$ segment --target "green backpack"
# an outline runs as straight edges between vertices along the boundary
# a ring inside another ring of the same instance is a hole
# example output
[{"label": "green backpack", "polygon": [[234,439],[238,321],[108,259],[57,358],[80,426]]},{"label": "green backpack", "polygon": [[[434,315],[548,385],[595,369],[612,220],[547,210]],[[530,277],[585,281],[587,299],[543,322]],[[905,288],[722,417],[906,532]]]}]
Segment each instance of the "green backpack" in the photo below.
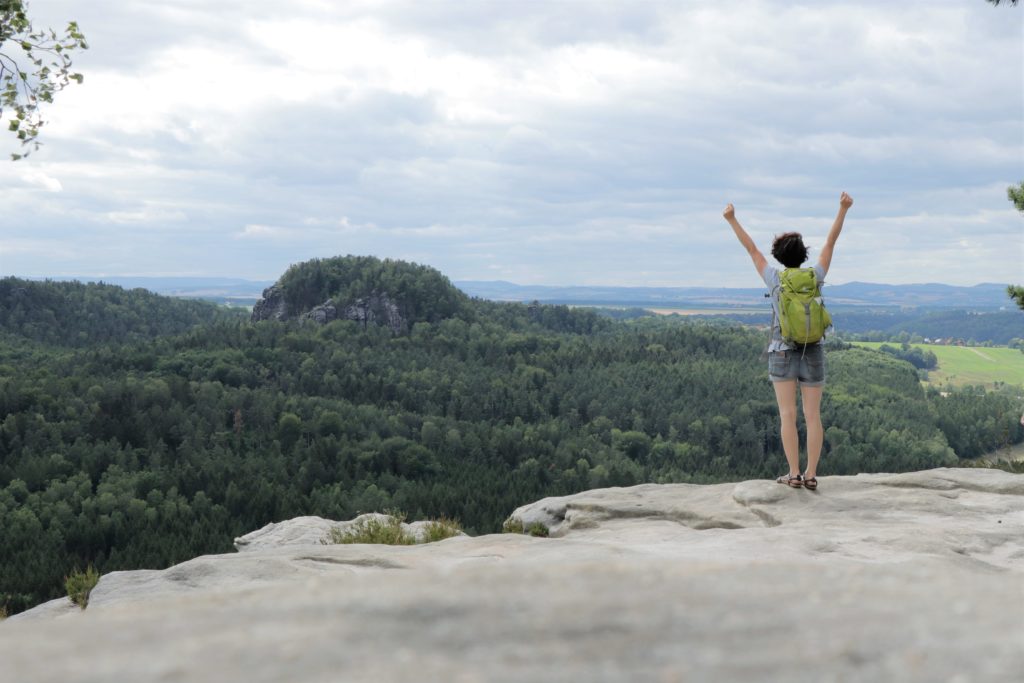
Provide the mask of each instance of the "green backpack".
[{"label": "green backpack", "polygon": [[779,322],[783,339],[789,343],[799,345],[817,343],[824,337],[825,331],[831,324],[831,317],[824,306],[814,268],[787,268],[779,274]]}]

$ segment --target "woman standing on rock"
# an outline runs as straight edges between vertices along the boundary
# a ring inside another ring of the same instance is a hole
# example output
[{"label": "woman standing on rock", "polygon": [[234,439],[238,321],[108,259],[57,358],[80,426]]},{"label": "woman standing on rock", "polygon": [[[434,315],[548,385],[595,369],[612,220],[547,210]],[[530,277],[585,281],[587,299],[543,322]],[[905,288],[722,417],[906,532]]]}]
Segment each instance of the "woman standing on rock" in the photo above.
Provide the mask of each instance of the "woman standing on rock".
[{"label": "woman standing on rock", "polygon": [[[779,409],[783,447],[790,471],[775,481],[795,487],[817,488],[816,471],[823,442],[823,430],[820,414],[820,405],[825,379],[825,359],[821,341],[800,345],[789,342],[783,336],[780,318],[780,271],[768,263],[736,218],[733,205],[728,203],[723,215],[750,256],[757,271],[771,292],[773,315],[771,338],[768,348],[770,378],[773,384]],[[823,283],[831,262],[834,248],[843,226],[846,214],[854,200],[844,191],[840,198],[840,207],[817,263],[813,268],[814,282],[819,288]],[[799,233],[789,232],[776,237],[772,246],[772,254],[787,270],[799,268],[807,259],[807,250]],[[799,384],[807,435],[807,468],[802,476],[800,470],[796,399]]]}]

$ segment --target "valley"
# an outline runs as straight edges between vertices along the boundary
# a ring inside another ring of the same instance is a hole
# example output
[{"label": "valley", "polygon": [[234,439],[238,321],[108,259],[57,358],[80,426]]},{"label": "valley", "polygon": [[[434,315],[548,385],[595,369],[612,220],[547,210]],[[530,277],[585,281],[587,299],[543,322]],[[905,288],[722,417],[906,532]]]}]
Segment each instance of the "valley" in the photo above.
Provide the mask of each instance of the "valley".
[{"label": "valley", "polygon": [[[164,568],[196,556],[229,551],[232,539],[272,522],[307,515],[349,520],[362,512],[396,510],[415,518],[456,518],[471,536],[499,531],[509,511],[530,501],[597,488],[652,483],[711,483],[774,478],[782,464],[777,409],[761,356],[765,334],[732,321],[695,316],[652,316],[618,321],[579,306],[490,301],[468,296],[432,267],[372,257],[336,257],[295,264],[285,272],[252,313],[110,285],[0,279],[0,547],[12,549],[0,559],[0,606],[12,615],[63,593],[63,577],[91,566],[100,572]],[[829,383],[822,409],[826,430],[822,466],[829,475],[908,471],[954,466],[1024,439],[1018,396],[1005,390],[925,388],[912,364],[871,348],[842,346],[828,351]],[[990,363],[1003,349],[968,351],[974,363]]]}]

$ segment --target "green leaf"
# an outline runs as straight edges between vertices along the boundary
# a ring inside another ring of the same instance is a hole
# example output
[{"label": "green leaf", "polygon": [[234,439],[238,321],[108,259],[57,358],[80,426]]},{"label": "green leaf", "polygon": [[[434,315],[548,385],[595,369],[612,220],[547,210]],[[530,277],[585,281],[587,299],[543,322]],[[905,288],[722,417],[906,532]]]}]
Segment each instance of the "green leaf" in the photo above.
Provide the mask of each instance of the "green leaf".
[{"label": "green leaf", "polygon": [[17,131],[20,125],[20,121],[17,119],[12,119],[9,123],[9,131]]},{"label": "green leaf", "polygon": [[81,85],[84,79],[84,75],[79,73],[75,73],[70,75],[70,79],[77,81]]}]

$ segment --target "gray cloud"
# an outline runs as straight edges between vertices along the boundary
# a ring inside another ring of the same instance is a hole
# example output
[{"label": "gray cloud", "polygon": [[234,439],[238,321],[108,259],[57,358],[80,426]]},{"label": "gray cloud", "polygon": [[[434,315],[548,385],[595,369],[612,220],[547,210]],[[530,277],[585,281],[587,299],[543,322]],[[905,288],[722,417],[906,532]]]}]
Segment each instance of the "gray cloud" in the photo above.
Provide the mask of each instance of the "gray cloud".
[{"label": "gray cloud", "polygon": [[0,198],[10,219],[0,232],[0,271],[23,274],[204,274],[273,279],[292,261],[341,253],[367,253],[429,262],[458,279],[507,279],[527,283],[687,285],[713,280],[748,287],[756,277],[719,214],[729,200],[760,244],[786,228],[806,230],[812,245],[827,232],[841,189],[857,198],[830,279],[905,282],[939,280],[963,284],[1024,279],[1022,222],[1005,199],[1005,186],[1023,176],[1020,10],[977,2],[743,3],[591,3],[301,2],[291,3],[179,0],[166,3],[53,2],[31,7],[44,23],[77,17],[94,48],[78,59],[87,81],[52,106],[46,148],[26,161],[0,167]]}]

